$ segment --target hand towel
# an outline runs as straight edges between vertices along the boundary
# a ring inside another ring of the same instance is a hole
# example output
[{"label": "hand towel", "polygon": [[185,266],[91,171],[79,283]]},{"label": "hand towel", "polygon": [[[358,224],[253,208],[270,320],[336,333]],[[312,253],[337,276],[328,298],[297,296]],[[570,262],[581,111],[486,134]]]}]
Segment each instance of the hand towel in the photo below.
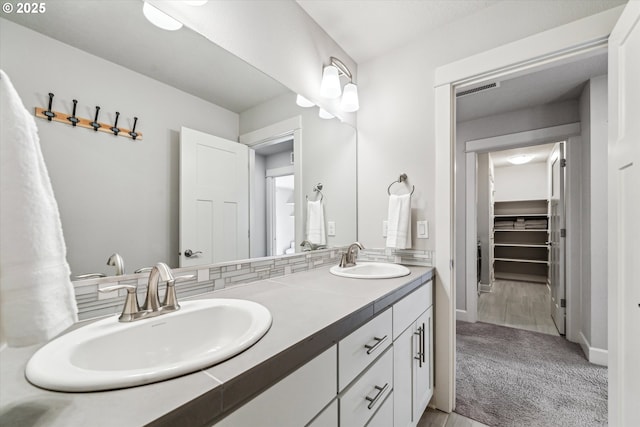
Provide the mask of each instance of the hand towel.
[{"label": "hand towel", "polygon": [[40,147],[35,121],[23,105],[19,96],[6,74],[0,69],[0,285],[0,336],[9,346],[23,346],[36,344],[50,339],[77,321],[77,308],[68,264],[66,260],[66,250],[58,208]]},{"label": "hand towel", "polygon": [[307,202],[306,239],[311,243],[317,245],[326,245],[325,221],[324,218],[324,207],[322,201],[323,200],[313,201],[308,200]]},{"label": "hand towel", "polygon": [[391,248],[402,249],[411,248],[412,244],[411,239],[411,194],[405,194],[403,195],[390,195],[389,199],[387,231],[387,236],[386,247]]}]

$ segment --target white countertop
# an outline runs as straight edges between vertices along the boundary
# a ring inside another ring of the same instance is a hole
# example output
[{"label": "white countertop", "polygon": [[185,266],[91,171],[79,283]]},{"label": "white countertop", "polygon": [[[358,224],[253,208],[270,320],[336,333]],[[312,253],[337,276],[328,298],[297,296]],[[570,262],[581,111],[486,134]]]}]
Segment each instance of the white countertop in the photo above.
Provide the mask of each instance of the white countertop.
[{"label": "white countertop", "polygon": [[[428,267],[410,267],[411,275],[392,279],[352,279],[333,276],[326,267],[237,286],[191,298],[238,298],[257,302],[270,309],[273,319],[272,327],[263,338],[246,351],[224,362],[204,370],[173,379],[143,386],[111,391],[86,393],[67,393],[47,391],[31,385],[23,376],[26,363],[39,346],[20,348],[8,348],[0,352],[0,426],[113,426],[170,425],[178,420],[187,425],[204,425],[224,412],[228,412],[288,374],[429,279],[433,274],[433,269]],[[202,325],[202,330],[192,333],[206,333],[207,328],[221,328],[225,325]]]}]

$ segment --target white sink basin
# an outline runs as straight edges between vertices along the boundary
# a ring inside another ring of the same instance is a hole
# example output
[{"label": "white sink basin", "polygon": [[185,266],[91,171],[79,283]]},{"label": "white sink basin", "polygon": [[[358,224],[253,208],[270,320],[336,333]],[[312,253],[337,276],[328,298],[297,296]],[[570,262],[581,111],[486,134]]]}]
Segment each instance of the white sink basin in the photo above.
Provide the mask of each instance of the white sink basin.
[{"label": "white sink basin", "polygon": [[119,322],[115,316],[82,327],[51,341],[36,352],[29,361],[26,368],[26,375],[29,381],[38,386],[51,390],[75,392],[95,391],[129,387],[156,382],[199,370],[223,361],[243,351],[261,339],[271,326],[272,318],[267,308],[255,302],[229,299],[212,299],[182,302],[180,310],[149,319],[126,323]]},{"label": "white sink basin", "polygon": [[336,265],[330,268],[330,273],[339,276],[351,278],[374,279],[394,278],[409,275],[410,271],[407,267],[400,265],[391,263],[373,262],[358,262],[355,266],[343,268]]}]

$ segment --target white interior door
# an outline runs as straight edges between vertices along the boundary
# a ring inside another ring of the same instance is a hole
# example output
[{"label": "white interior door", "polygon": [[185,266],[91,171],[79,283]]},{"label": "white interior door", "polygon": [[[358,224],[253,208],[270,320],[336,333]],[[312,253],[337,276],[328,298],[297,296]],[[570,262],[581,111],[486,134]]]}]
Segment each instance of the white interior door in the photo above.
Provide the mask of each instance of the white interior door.
[{"label": "white interior door", "polygon": [[245,259],[249,257],[249,212],[248,181],[249,177],[248,164],[249,160],[248,149],[246,145],[187,128],[182,126],[180,144],[180,258],[180,267],[214,263],[238,259]]},{"label": "white interior door", "polygon": [[566,312],[565,305],[565,243],[564,230],[566,230],[565,217],[564,191],[565,187],[565,163],[564,143],[557,143],[551,155],[551,173],[549,211],[549,275],[551,315],[560,334],[565,334],[565,318]]},{"label": "white interior door", "polygon": [[625,426],[640,425],[640,325],[640,259],[637,246],[640,241],[640,227],[638,223],[640,215],[640,115],[640,1],[629,1],[609,38],[609,177],[608,247],[609,255],[608,269],[609,337],[609,426]]}]

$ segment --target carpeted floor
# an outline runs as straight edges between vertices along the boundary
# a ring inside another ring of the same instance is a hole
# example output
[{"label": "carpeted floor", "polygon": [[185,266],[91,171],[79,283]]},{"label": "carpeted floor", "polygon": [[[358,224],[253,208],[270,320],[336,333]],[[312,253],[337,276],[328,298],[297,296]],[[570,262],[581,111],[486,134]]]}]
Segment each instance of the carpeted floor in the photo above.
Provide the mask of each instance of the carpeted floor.
[{"label": "carpeted floor", "polygon": [[607,425],[607,368],[591,364],[585,358],[579,346],[560,337],[485,323],[457,322],[456,412],[467,417],[494,427],[534,427],[569,426],[583,427]]}]

